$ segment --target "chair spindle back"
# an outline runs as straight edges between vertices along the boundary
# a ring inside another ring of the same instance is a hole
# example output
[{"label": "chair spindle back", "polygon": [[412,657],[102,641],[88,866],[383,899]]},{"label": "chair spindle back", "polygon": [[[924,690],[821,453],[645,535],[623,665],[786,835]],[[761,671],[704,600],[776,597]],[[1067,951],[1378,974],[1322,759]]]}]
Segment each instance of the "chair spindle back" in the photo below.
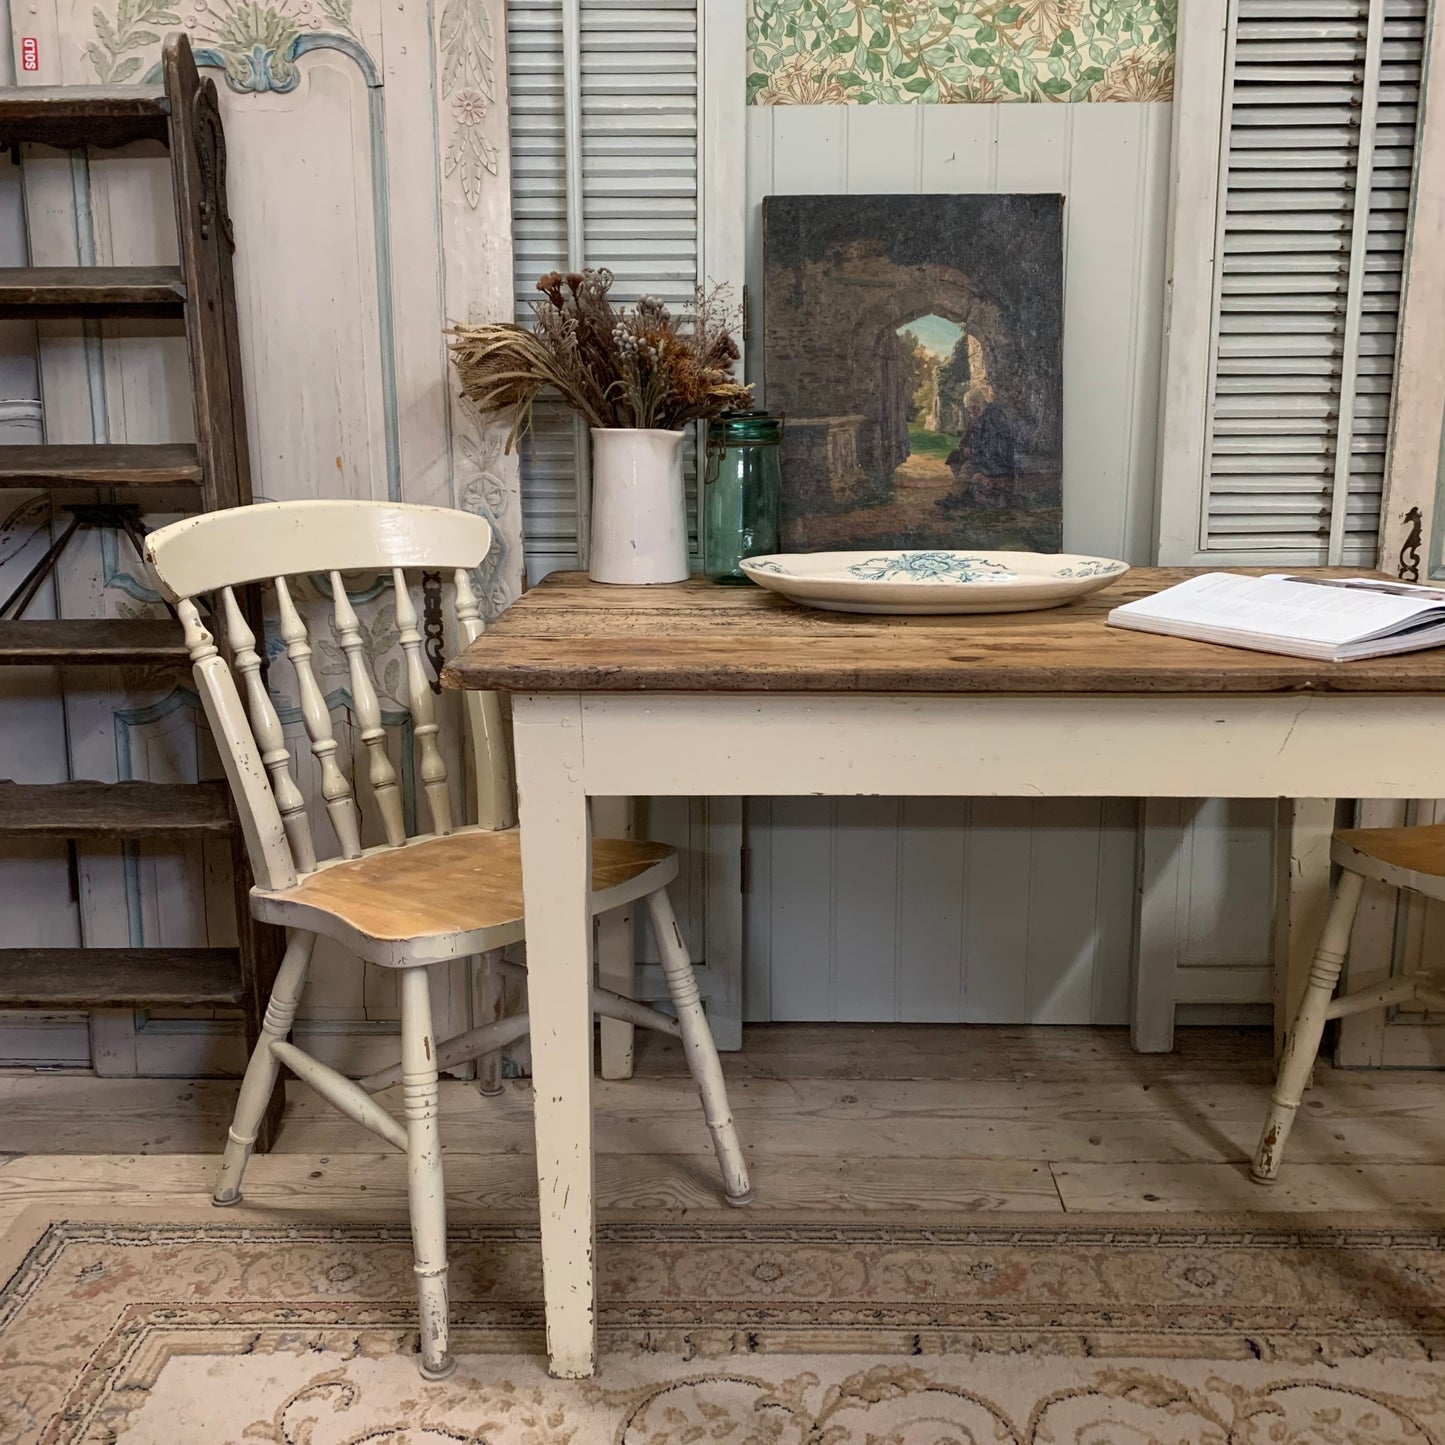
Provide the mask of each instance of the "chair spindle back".
[{"label": "chair spindle back", "polygon": [[[484,631],[469,572],[488,555],[492,530],[484,519],[448,509],[367,502],[317,501],[261,504],[191,517],[153,533],[147,540],[147,557],[164,594],[176,602],[195,678],[240,810],[254,873],[261,886],[281,890],[316,868],[321,858],[275,705],[266,687],[256,639],[235,590],[252,582],[274,587],[279,634],[293,673],[303,726],[318,770],[321,795],[339,856],[352,859],[362,853],[361,818],[356,795],[338,756],[339,745],[314,660],[317,651],[292,591],[296,577],[326,578],[372,802],[387,846],[406,844],[402,790],[388,747],[377,682],[363,627],[344,585],[343,572],[375,573],[390,579],[403,663],[405,707],[411,718],[415,767],[432,834],[454,830],[448,771],[417,611],[407,580],[408,570],[449,573],[456,647],[465,647]],[[515,818],[507,740],[496,694],[468,694],[463,704],[479,822],[490,827],[507,827]],[[213,592],[212,622],[232,660],[228,666],[194,599]]]}]

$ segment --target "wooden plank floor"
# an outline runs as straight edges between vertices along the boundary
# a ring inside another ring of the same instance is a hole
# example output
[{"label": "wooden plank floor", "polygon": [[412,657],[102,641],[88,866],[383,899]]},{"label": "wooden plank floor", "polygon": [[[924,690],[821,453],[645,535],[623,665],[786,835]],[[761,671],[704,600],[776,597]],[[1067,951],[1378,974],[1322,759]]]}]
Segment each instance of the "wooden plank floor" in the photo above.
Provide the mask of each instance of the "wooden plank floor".
[{"label": "wooden plank floor", "polygon": [[[1320,1071],[1297,1124],[1282,1181],[1270,1190],[1251,1185],[1244,1167],[1265,1107],[1271,1072],[1267,1031],[1183,1029],[1174,1055],[1136,1056],[1123,1030],[1055,1028],[772,1026],[747,1029],[743,1053],[724,1056],[732,1100],[754,1173],[757,1215],[961,1214],[982,1211],[1330,1211],[1438,1207],[1445,1194],[1445,1079],[1433,1071]],[[0,1229],[29,1205],[103,1206],[121,1199],[151,1208],[202,1203],[208,1192],[237,1088],[233,1081],[103,1080],[81,1074],[0,1072]],[[599,1207],[611,1215],[697,1212],[720,1205],[709,1140],[675,1041],[651,1034],[642,1040],[636,1079],[596,1085]],[[277,1150],[253,1161],[245,1186],[249,1205],[331,1217],[386,1212],[404,1216],[405,1162],[295,1082]],[[524,1216],[536,1211],[530,1088],[514,1080],[500,1098],[486,1099],[464,1082],[443,1085],[442,1104],[448,1195],[454,1209]]]}]

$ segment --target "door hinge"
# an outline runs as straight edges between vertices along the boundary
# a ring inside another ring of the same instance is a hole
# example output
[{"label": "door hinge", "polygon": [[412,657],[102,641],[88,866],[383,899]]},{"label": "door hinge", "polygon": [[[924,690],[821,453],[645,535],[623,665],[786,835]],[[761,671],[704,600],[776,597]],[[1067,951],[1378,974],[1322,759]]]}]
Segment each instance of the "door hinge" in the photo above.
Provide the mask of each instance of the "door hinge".
[{"label": "door hinge", "polygon": [[745,345],[751,337],[750,302],[750,287],[745,283],[742,288],[742,341]]},{"label": "door hinge", "polygon": [[751,849],[746,845],[740,848],[740,893],[744,895],[750,893],[751,875]]}]

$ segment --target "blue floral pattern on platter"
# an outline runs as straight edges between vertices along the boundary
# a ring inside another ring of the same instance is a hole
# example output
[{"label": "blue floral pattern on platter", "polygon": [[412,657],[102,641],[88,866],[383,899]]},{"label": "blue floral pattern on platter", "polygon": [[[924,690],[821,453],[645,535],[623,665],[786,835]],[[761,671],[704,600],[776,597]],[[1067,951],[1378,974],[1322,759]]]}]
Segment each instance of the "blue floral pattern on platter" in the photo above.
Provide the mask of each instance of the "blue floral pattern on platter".
[{"label": "blue floral pattern on platter", "polygon": [[1091,560],[1074,566],[1059,569],[1054,575],[1063,578],[1088,578],[1113,575],[1127,570],[1127,564],[1115,561],[1099,560]]},{"label": "blue floral pattern on platter", "polygon": [[1015,574],[1000,564],[990,562],[985,558],[944,551],[908,551],[871,557],[860,563],[850,564],[847,569],[850,575],[861,580],[875,581],[946,582],[972,583],[977,582],[1006,582],[1014,580]]},{"label": "blue floral pattern on platter", "polygon": [[748,565],[752,570],[786,576],[793,575],[779,563],[768,560],[758,560],[748,559]]}]

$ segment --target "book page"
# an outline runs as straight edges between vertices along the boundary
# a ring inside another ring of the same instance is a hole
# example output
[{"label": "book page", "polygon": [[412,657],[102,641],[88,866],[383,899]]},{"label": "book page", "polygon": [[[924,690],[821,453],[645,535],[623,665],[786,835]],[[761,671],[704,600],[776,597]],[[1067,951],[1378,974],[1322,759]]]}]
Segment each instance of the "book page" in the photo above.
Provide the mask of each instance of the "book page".
[{"label": "book page", "polygon": [[1330,578],[1311,577],[1307,574],[1269,573],[1264,580],[1284,580],[1349,589],[1388,593],[1416,600],[1429,600],[1445,605],[1445,588],[1395,580],[1361,576]]},{"label": "book page", "polygon": [[1195,577],[1156,595],[1123,605],[1116,611],[1265,636],[1289,637],[1334,646],[1379,635],[1434,613],[1445,616],[1441,604],[1428,598],[1416,599],[1362,589],[1349,589],[1271,578],[1248,577],[1227,573],[1211,573]]}]

